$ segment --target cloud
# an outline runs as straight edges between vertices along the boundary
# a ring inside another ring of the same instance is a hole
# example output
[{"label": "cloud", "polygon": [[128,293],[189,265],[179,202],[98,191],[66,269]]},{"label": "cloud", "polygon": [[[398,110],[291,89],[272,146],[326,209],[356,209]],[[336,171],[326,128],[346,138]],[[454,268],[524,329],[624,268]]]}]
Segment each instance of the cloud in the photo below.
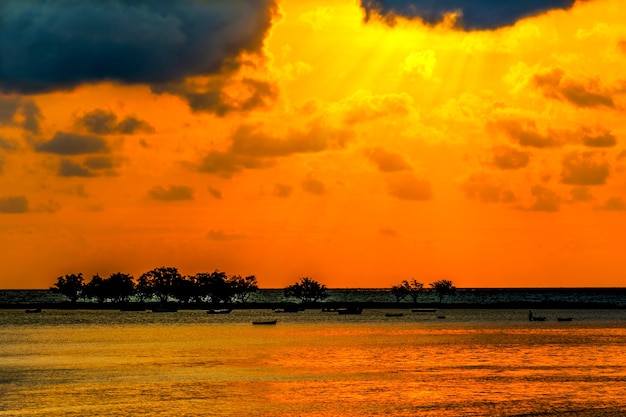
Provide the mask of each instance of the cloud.
[{"label": "cloud", "polygon": [[[31,133],[37,134],[40,130],[39,123],[43,117],[38,106],[31,100],[19,97],[12,97],[0,96],[0,126],[4,125],[21,127]],[[0,60],[0,75],[1,73],[2,64]]]},{"label": "cloud", "polygon": [[273,195],[280,198],[285,198],[289,197],[292,193],[293,189],[290,185],[276,183],[274,187]]},{"label": "cloud", "polygon": [[351,96],[340,101],[333,107],[344,114],[343,118],[345,123],[350,124],[361,123],[376,120],[382,118],[405,116],[411,113],[414,109],[414,101],[412,97],[405,93],[393,94],[373,94],[368,91],[360,90]]},{"label": "cloud", "polygon": [[523,168],[529,164],[530,158],[530,153],[522,151],[506,146],[501,146],[493,149],[494,154],[493,157],[493,164],[497,167],[504,170],[511,170]]},{"label": "cloud", "polygon": [[114,159],[110,156],[91,156],[93,157],[88,157],[84,160],[83,164],[90,169],[97,170],[110,170],[114,168],[116,164]]},{"label": "cloud", "polygon": [[591,193],[589,188],[585,186],[575,186],[577,187],[573,187],[570,191],[570,194],[573,200],[573,201],[584,202],[590,201],[593,200],[593,196]]},{"label": "cloud", "polygon": [[228,234],[220,230],[212,230],[207,233],[207,238],[211,240],[218,241],[228,241],[244,239],[246,236],[242,234]]},{"label": "cloud", "polygon": [[557,193],[541,185],[537,185],[532,188],[531,193],[534,199],[533,203],[529,209],[533,211],[555,212],[559,211],[560,205],[560,198]]},{"label": "cloud", "polygon": [[221,200],[222,198],[222,194],[220,190],[210,187],[209,186],[208,190],[212,197],[216,199]]},{"label": "cloud", "polygon": [[497,122],[491,123],[491,127],[503,132],[514,142],[524,147],[545,148],[557,147],[563,144],[562,134],[550,130],[547,134],[541,134],[538,130],[536,123],[532,120],[502,120]]},{"label": "cloud", "polygon": [[409,173],[395,173],[386,177],[387,191],[392,196],[402,200],[417,201],[425,201],[433,199],[433,193],[431,185],[429,181],[417,178]]},{"label": "cloud", "polygon": [[62,177],[93,177],[94,175],[89,169],[71,160],[67,159],[62,159],[59,166],[57,174]]},{"label": "cloud", "polygon": [[536,74],[533,78],[534,83],[542,92],[545,97],[568,102],[578,107],[600,107],[602,106],[612,108],[616,106],[610,94],[602,89],[597,80],[590,80],[585,83],[578,81],[566,78],[563,70],[556,68],[547,72]]},{"label": "cloud", "polygon": [[615,136],[610,132],[605,130],[601,132],[596,133],[586,132],[583,135],[582,140],[583,146],[599,148],[604,147],[611,147],[616,146],[617,140]]},{"label": "cloud", "polygon": [[597,208],[601,210],[614,211],[626,211],[626,203],[622,198],[618,197],[611,197],[601,206]]},{"label": "cloud", "polygon": [[98,135],[119,134],[132,134],[140,131],[149,133],[155,130],[145,121],[129,116],[118,122],[118,118],[116,114],[111,111],[107,111],[102,109],[96,109],[85,114],[76,122],[81,126],[85,128],[89,133]]},{"label": "cloud", "polygon": [[156,85],[182,80],[186,77],[219,73],[226,66],[236,66],[234,59],[242,53],[258,53],[278,8],[272,0],[221,0],[205,1],[189,0],[167,1],[131,0],[107,0],[84,2],[69,0],[4,0],[0,5],[2,20],[0,27],[0,74],[0,91],[30,94],[71,89],[81,84],[110,81],[126,84],[147,84]]},{"label": "cloud", "polygon": [[463,191],[466,197],[471,200],[478,200],[484,203],[511,203],[517,200],[514,193],[503,184],[486,174],[476,173],[467,178],[460,186],[461,191]]},{"label": "cloud", "polygon": [[230,151],[226,152],[211,151],[201,159],[196,168],[199,172],[216,175],[223,178],[231,178],[234,174],[246,169],[258,169],[267,168],[273,166],[275,162],[248,156],[239,155]]},{"label": "cloud", "polygon": [[572,0],[535,0],[513,1],[465,0],[361,0],[361,6],[365,12],[365,19],[369,20],[372,16],[381,16],[389,23],[393,23],[397,15],[411,19],[417,18],[429,25],[435,25],[449,20],[451,15],[455,16],[457,26],[466,30],[490,30],[515,24],[518,20],[528,17],[541,14],[553,9],[568,9],[576,2]]},{"label": "cloud", "polygon": [[266,133],[262,130],[260,125],[242,125],[231,135],[231,146],[225,151],[212,151],[202,158],[196,169],[201,172],[217,175],[224,178],[231,178],[234,174],[246,169],[261,169],[270,167],[275,165],[274,158],[287,156],[300,153],[313,153],[344,148],[349,140],[354,137],[354,133],[346,129],[338,129],[325,126],[320,122],[311,123],[305,130],[290,129],[284,136]]},{"label": "cloud", "polygon": [[267,108],[276,101],[279,93],[278,88],[274,83],[264,80],[247,77],[236,79],[232,77],[233,69],[226,69],[224,75],[201,79],[185,80],[152,86],[152,91],[159,94],[166,93],[177,95],[185,99],[192,110],[198,112],[212,112],[219,116],[224,116],[232,112],[245,112],[260,108]]},{"label": "cloud", "polygon": [[7,196],[3,197],[0,197],[0,213],[15,214],[19,214],[28,212],[28,208],[29,206],[27,198],[24,196]]},{"label": "cloud", "polygon": [[191,187],[176,185],[171,185],[166,188],[162,186],[156,186],[148,191],[148,196],[155,200],[170,202],[174,201],[178,201],[193,200],[194,191]]},{"label": "cloud", "polygon": [[105,140],[98,136],[74,134],[76,133],[58,132],[49,140],[35,145],[35,150],[38,152],[50,153],[60,155],[76,155],[98,153],[108,153],[110,150]]},{"label": "cloud", "polygon": [[388,152],[382,148],[375,148],[369,149],[364,152],[366,157],[377,166],[380,171],[384,172],[411,171],[411,166],[399,154]]},{"label": "cloud", "polygon": [[18,145],[13,140],[7,139],[0,137],[0,150],[9,151],[13,151],[18,149]]},{"label": "cloud", "polygon": [[306,178],[301,184],[304,191],[319,196],[326,194],[326,190],[323,182],[312,178]]},{"label": "cloud", "polygon": [[383,236],[392,237],[398,236],[398,232],[396,230],[387,228],[380,228],[378,231],[379,234]]},{"label": "cloud", "polygon": [[604,184],[609,176],[609,165],[602,154],[595,152],[584,152],[574,151],[565,155],[562,162],[562,167],[561,182],[565,184],[586,186],[587,185],[599,185]]}]

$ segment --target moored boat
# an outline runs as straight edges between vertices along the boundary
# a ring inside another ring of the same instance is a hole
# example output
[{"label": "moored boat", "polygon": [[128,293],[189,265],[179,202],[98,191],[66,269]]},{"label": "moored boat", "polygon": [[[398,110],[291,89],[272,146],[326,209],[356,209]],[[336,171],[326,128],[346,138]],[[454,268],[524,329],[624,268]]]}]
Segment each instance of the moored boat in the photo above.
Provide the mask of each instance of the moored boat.
[{"label": "moored boat", "polygon": [[264,321],[253,321],[252,324],[255,325],[275,325],[277,322],[277,320],[266,320]]},{"label": "moored boat", "polygon": [[342,315],[346,315],[350,314],[354,315],[361,314],[364,308],[360,307],[347,307],[345,308],[339,308],[336,310],[338,314]]},{"label": "moored boat", "polygon": [[42,309],[40,308],[35,308],[31,309],[27,309],[26,308],[25,313],[41,313],[42,311]]},{"label": "moored boat", "polygon": [[208,314],[228,314],[232,312],[232,309],[210,309],[205,312]]}]

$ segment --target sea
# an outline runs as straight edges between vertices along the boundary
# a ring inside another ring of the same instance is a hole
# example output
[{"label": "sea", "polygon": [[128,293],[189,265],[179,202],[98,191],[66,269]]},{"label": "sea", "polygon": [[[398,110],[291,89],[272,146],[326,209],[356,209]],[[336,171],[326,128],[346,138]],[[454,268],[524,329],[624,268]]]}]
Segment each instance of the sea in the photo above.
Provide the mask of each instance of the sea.
[{"label": "sea", "polygon": [[[495,416],[520,417],[565,416],[569,417],[626,416],[626,311],[619,297],[599,307],[594,300],[591,308],[534,308],[533,315],[544,321],[529,321],[527,308],[481,308],[449,303],[430,309],[415,310],[402,303],[393,308],[365,308],[361,314],[340,314],[315,308],[293,313],[277,313],[271,309],[235,308],[230,314],[208,314],[203,309],[184,309],[174,312],[47,308],[38,313],[27,313],[21,308],[0,308],[0,416],[118,417],[123,416],[277,416],[336,417],[371,416]],[[252,324],[276,320],[275,324]]]}]

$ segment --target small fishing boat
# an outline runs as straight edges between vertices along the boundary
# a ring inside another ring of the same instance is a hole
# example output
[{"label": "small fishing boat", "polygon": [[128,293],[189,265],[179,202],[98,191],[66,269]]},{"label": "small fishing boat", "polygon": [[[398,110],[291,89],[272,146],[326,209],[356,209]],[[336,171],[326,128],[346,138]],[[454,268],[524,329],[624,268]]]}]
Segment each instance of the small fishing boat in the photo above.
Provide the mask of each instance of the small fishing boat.
[{"label": "small fishing boat", "polygon": [[573,318],[571,317],[557,317],[557,321],[562,322],[569,322],[573,321]]},{"label": "small fishing boat", "polygon": [[440,319],[444,319],[447,317],[444,315],[438,315],[437,318]]},{"label": "small fishing boat", "polygon": [[25,313],[41,313],[42,311],[42,309],[40,308],[35,308],[31,309],[27,309],[26,308]]},{"label": "small fishing boat", "polygon": [[255,325],[275,325],[277,322],[277,320],[267,320],[265,321],[253,321],[252,324]]},{"label": "small fishing boat", "polygon": [[385,316],[388,317],[401,317],[405,314],[401,313],[386,313]]},{"label": "small fishing boat", "polygon": [[411,310],[413,311],[411,312],[418,313],[425,313],[436,312],[437,310],[433,308],[416,308]]},{"label": "small fishing boat", "polygon": [[346,308],[339,308],[336,310],[338,314],[343,315],[348,315],[350,314],[354,315],[361,314],[364,308],[360,307],[348,307]]},{"label": "small fishing boat", "polygon": [[210,309],[205,312],[208,314],[228,314],[232,312],[232,309]]}]

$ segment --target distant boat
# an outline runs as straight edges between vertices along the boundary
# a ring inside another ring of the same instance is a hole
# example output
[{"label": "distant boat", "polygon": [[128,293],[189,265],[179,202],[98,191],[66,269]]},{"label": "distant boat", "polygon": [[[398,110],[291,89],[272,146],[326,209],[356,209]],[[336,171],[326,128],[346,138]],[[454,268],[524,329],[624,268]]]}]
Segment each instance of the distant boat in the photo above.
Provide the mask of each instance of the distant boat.
[{"label": "distant boat", "polygon": [[568,322],[573,321],[573,318],[571,317],[559,317],[558,316],[557,321],[562,322]]},{"label": "distant boat", "polygon": [[337,309],[335,308],[325,307],[320,310],[323,312],[337,312]]},{"label": "distant boat", "polygon": [[228,314],[232,312],[232,309],[210,309],[205,312],[208,314]]},{"label": "distant boat", "polygon": [[27,309],[26,308],[25,313],[41,313],[42,311],[42,309],[40,308],[36,308],[32,309]]},{"label": "distant boat", "polygon": [[405,314],[401,313],[386,313],[385,316],[388,317],[401,317]]},{"label": "distant boat", "polygon": [[253,321],[252,324],[255,325],[275,325],[277,322],[277,320],[267,320],[265,321]]},{"label": "distant boat", "polygon": [[444,315],[440,315],[436,317],[439,319],[444,319],[447,317]]},{"label": "distant boat", "polygon": [[339,308],[336,310],[338,314],[342,315],[346,315],[350,314],[354,315],[361,314],[364,308],[360,307],[348,307],[346,308]]},{"label": "distant boat", "polygon": [[423,313],[432,312],[436,312],[437,310],[433,308],[415,308],[417,309],[412,309],[412,312],[417,313]]}]

